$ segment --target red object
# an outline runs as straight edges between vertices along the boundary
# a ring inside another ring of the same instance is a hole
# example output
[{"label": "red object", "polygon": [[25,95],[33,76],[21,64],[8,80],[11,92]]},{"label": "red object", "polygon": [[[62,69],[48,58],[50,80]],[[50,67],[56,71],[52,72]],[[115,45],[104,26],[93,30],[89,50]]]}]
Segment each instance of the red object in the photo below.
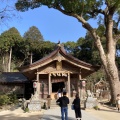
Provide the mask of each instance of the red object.
[{"label": "red object", "polygon": [[33,82],[33,88],[36,88],[37,86],[37,82]]}]

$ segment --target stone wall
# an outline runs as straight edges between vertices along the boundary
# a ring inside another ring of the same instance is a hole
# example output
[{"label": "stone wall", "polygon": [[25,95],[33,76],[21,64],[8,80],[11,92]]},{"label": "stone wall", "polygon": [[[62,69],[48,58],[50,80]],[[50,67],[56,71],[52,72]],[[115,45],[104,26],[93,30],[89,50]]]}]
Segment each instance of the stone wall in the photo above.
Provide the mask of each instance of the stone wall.
[{"label": "stone wall", "polygon": [[13,93],[17,94],[17,96],[22,96],[20,97],[24,96],[24,85],[20,85],[10,84],[5,85],[4,83],[4,85],[0,85],[0,93],[6,93],[4,94]]}]

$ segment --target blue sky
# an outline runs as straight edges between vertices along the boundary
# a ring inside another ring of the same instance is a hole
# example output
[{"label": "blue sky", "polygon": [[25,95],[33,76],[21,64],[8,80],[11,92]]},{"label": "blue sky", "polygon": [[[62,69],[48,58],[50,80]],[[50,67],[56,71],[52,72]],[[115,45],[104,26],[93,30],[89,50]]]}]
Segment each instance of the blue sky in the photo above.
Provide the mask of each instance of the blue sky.
[{"label": "blue sky", "polygon": [[[37,8],[33,10],[31,10],[24,12],[20,12],[18,13],[21,18],[15,18],[13,16],[12,20],[7,23],[9,25],[2,25],[2,28],[0,29],[0,33],[4,32],[4,31],[9,29],[9,28],[13,27],[17,28],[21,35],[23,36],[24,33],[32,26],[36,26],[40,31],[43,36],[44,40],[49,40],[49,41],[57,43],[59,39],[61,42],[74,41],[76,42],[80,37],[84,37],[86,33],[86,31],[82,26],[80,22],[75,18],[68,16],[65,15],[56,10],[47,8],[48,7],[42,6],[44,7]],[[90,24],[94,27],[96,27],[96,24],[91,19]]]}]

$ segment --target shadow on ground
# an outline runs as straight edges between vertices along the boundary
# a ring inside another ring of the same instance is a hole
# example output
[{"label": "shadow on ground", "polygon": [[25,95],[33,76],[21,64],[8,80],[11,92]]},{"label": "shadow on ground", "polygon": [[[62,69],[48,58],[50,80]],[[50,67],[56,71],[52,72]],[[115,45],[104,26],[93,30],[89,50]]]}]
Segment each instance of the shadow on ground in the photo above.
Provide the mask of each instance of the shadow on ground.
[{"label": "shadow on ground", "polygon": [[119,113],[118,112],[117,110],[112,110],[100,109],[100,111],[111,112]]},{"label": "shadow on ground", "polygon": [[[40,120],[61,120],[61,117],[60,116],[52,115],[47,115],[43,116],[44,117]],[[75,118],[68,117],[68,120],[74,120]]]},{"label": "shadow on ground", "polygon": [[40,120],[41,116],[42,115],[36,114],[38,115],[31,115],[31,113],[26,113],[24,114],[25,113],[21,114],[17,113],[19,114],[12,113],[10,114],[0,115],[0,120]]}]

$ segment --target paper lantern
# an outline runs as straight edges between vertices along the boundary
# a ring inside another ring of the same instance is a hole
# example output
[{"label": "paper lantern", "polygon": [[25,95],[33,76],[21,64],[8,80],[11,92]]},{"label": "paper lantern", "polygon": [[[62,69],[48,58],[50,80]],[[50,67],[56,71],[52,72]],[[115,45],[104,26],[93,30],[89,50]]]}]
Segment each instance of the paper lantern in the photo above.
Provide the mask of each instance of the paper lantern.
[{"label": "paper lantern", "polygon": [[33,88],[37,88],[37,82],[33,82]]}]

